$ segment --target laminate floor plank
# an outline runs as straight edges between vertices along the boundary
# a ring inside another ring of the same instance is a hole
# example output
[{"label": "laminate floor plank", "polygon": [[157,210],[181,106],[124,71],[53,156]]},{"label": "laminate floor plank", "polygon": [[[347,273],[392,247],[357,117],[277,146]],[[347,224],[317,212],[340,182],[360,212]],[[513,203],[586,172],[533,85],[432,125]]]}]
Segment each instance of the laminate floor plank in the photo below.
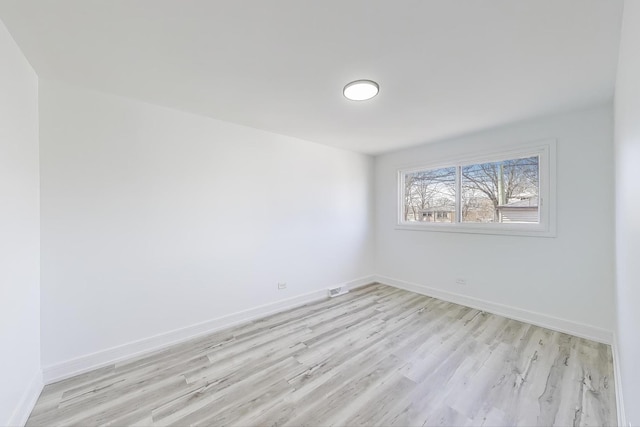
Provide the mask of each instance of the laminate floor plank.
[{"label": "laminate floor plank", "polygon": [[45,387],[26,425],[31,426],[301,426],[426,426],[430,425],[517,426],[616,426],[615,390],[611,350],[609,346],[384,285],[374,283],[336,298],[330,298],[202,336],[156,352],[125,360]]}]

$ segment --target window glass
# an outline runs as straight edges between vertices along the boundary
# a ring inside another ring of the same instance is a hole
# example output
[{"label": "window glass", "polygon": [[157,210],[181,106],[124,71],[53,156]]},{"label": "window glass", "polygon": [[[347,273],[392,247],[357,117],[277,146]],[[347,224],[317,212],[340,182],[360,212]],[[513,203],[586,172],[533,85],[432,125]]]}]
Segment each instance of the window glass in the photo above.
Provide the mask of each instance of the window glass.
[{"label": "window glass", "polygon": [[433,169],[406,173],[404,177],[404,184],[405,188],[403,209],[405,222],[451,222],[455,221],[456,203],[456,167]]},{"label": "window glass", "polygon": [[461,168],[461,209],[463,222],[490,223],[494,222],[505,223],[539,223],[539,156],[531,157],[468,165]]}]

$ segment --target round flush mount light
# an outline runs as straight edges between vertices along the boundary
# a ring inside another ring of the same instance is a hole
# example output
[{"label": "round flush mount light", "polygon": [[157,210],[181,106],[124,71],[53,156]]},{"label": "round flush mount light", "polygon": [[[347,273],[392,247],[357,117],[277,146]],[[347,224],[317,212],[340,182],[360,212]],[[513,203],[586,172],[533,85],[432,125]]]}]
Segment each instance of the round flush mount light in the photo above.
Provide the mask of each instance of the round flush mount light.
[{"label": "round flush mount light", "polygon": [[361,101],[370,99],[374,97],[378,94],[379,90],[379,86],[376,82],[369,80],[356,80],[346,85],[343,90],[343,94],[347,99],[357,101]]}]

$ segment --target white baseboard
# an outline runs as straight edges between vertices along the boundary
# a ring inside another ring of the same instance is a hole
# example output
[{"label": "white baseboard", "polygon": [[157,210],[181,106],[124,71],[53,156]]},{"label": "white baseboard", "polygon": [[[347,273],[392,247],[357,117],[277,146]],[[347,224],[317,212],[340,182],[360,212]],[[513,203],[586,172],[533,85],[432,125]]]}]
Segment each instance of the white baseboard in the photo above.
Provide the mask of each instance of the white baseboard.
[{"label": "white baseboard", "polygon": [[540,313],[496,303],[476,298],[438,289],[423,285],[408,282],[379,275],[375,275],[376,281],[380,283],[454,303],[524,322],[598,342],[611,345],[613,341],[613,335],[612,331]]},{"label": "white baseboard", "polygon": [[[103,350],[43,368],[44,383],[48,384],[131,358],[136,357],[174,345],[194,338],[221,330],[322,299],[327,298],[327,290],[324,288],[319,290],[253,308],[182,328]],[[344,286],[351,289],[374,282],[374,276],[367,276],[334,286]]]},{"label": "white baseboard", "polygon": [[342,287],[348,290],[352,290],[377,282],[377,276],[374,275],[364,276],[364,277],[347,282],[337,285]]},{"label": "white baseboard", "polygon": [[44,385],[42,372],[38,371],[31,380],[20,401],[7,423],[6,426],[19,426],[21,427],[25,425],[43,389]]},{"label": "white baseboard", "polygon": [[612,350],[614,374],[615,389],[618,424],[620,426],[624,426],[631,425],[627,423],[622,390],[622,378],[620,368],[619,350],[617,336],[615,333],[613,339]]}]

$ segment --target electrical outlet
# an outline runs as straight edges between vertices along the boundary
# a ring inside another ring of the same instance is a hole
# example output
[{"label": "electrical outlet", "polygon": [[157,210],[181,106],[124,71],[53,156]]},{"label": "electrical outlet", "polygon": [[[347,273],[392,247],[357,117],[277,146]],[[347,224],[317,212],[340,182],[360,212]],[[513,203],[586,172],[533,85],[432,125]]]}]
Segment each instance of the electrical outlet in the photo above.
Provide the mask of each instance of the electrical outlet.
[{"label": "electrical outlet", "polygon": [[461,278],[457,278],[455,282],[457,283],[455,284],[461,285],[465,285],[467,284],[466,279]]},{"label": "electrical outlet", "polygon": [[287,287],[287,283],[285,282],[279,282],[278,285],[278,289],[281,290],[286,289]]}]

